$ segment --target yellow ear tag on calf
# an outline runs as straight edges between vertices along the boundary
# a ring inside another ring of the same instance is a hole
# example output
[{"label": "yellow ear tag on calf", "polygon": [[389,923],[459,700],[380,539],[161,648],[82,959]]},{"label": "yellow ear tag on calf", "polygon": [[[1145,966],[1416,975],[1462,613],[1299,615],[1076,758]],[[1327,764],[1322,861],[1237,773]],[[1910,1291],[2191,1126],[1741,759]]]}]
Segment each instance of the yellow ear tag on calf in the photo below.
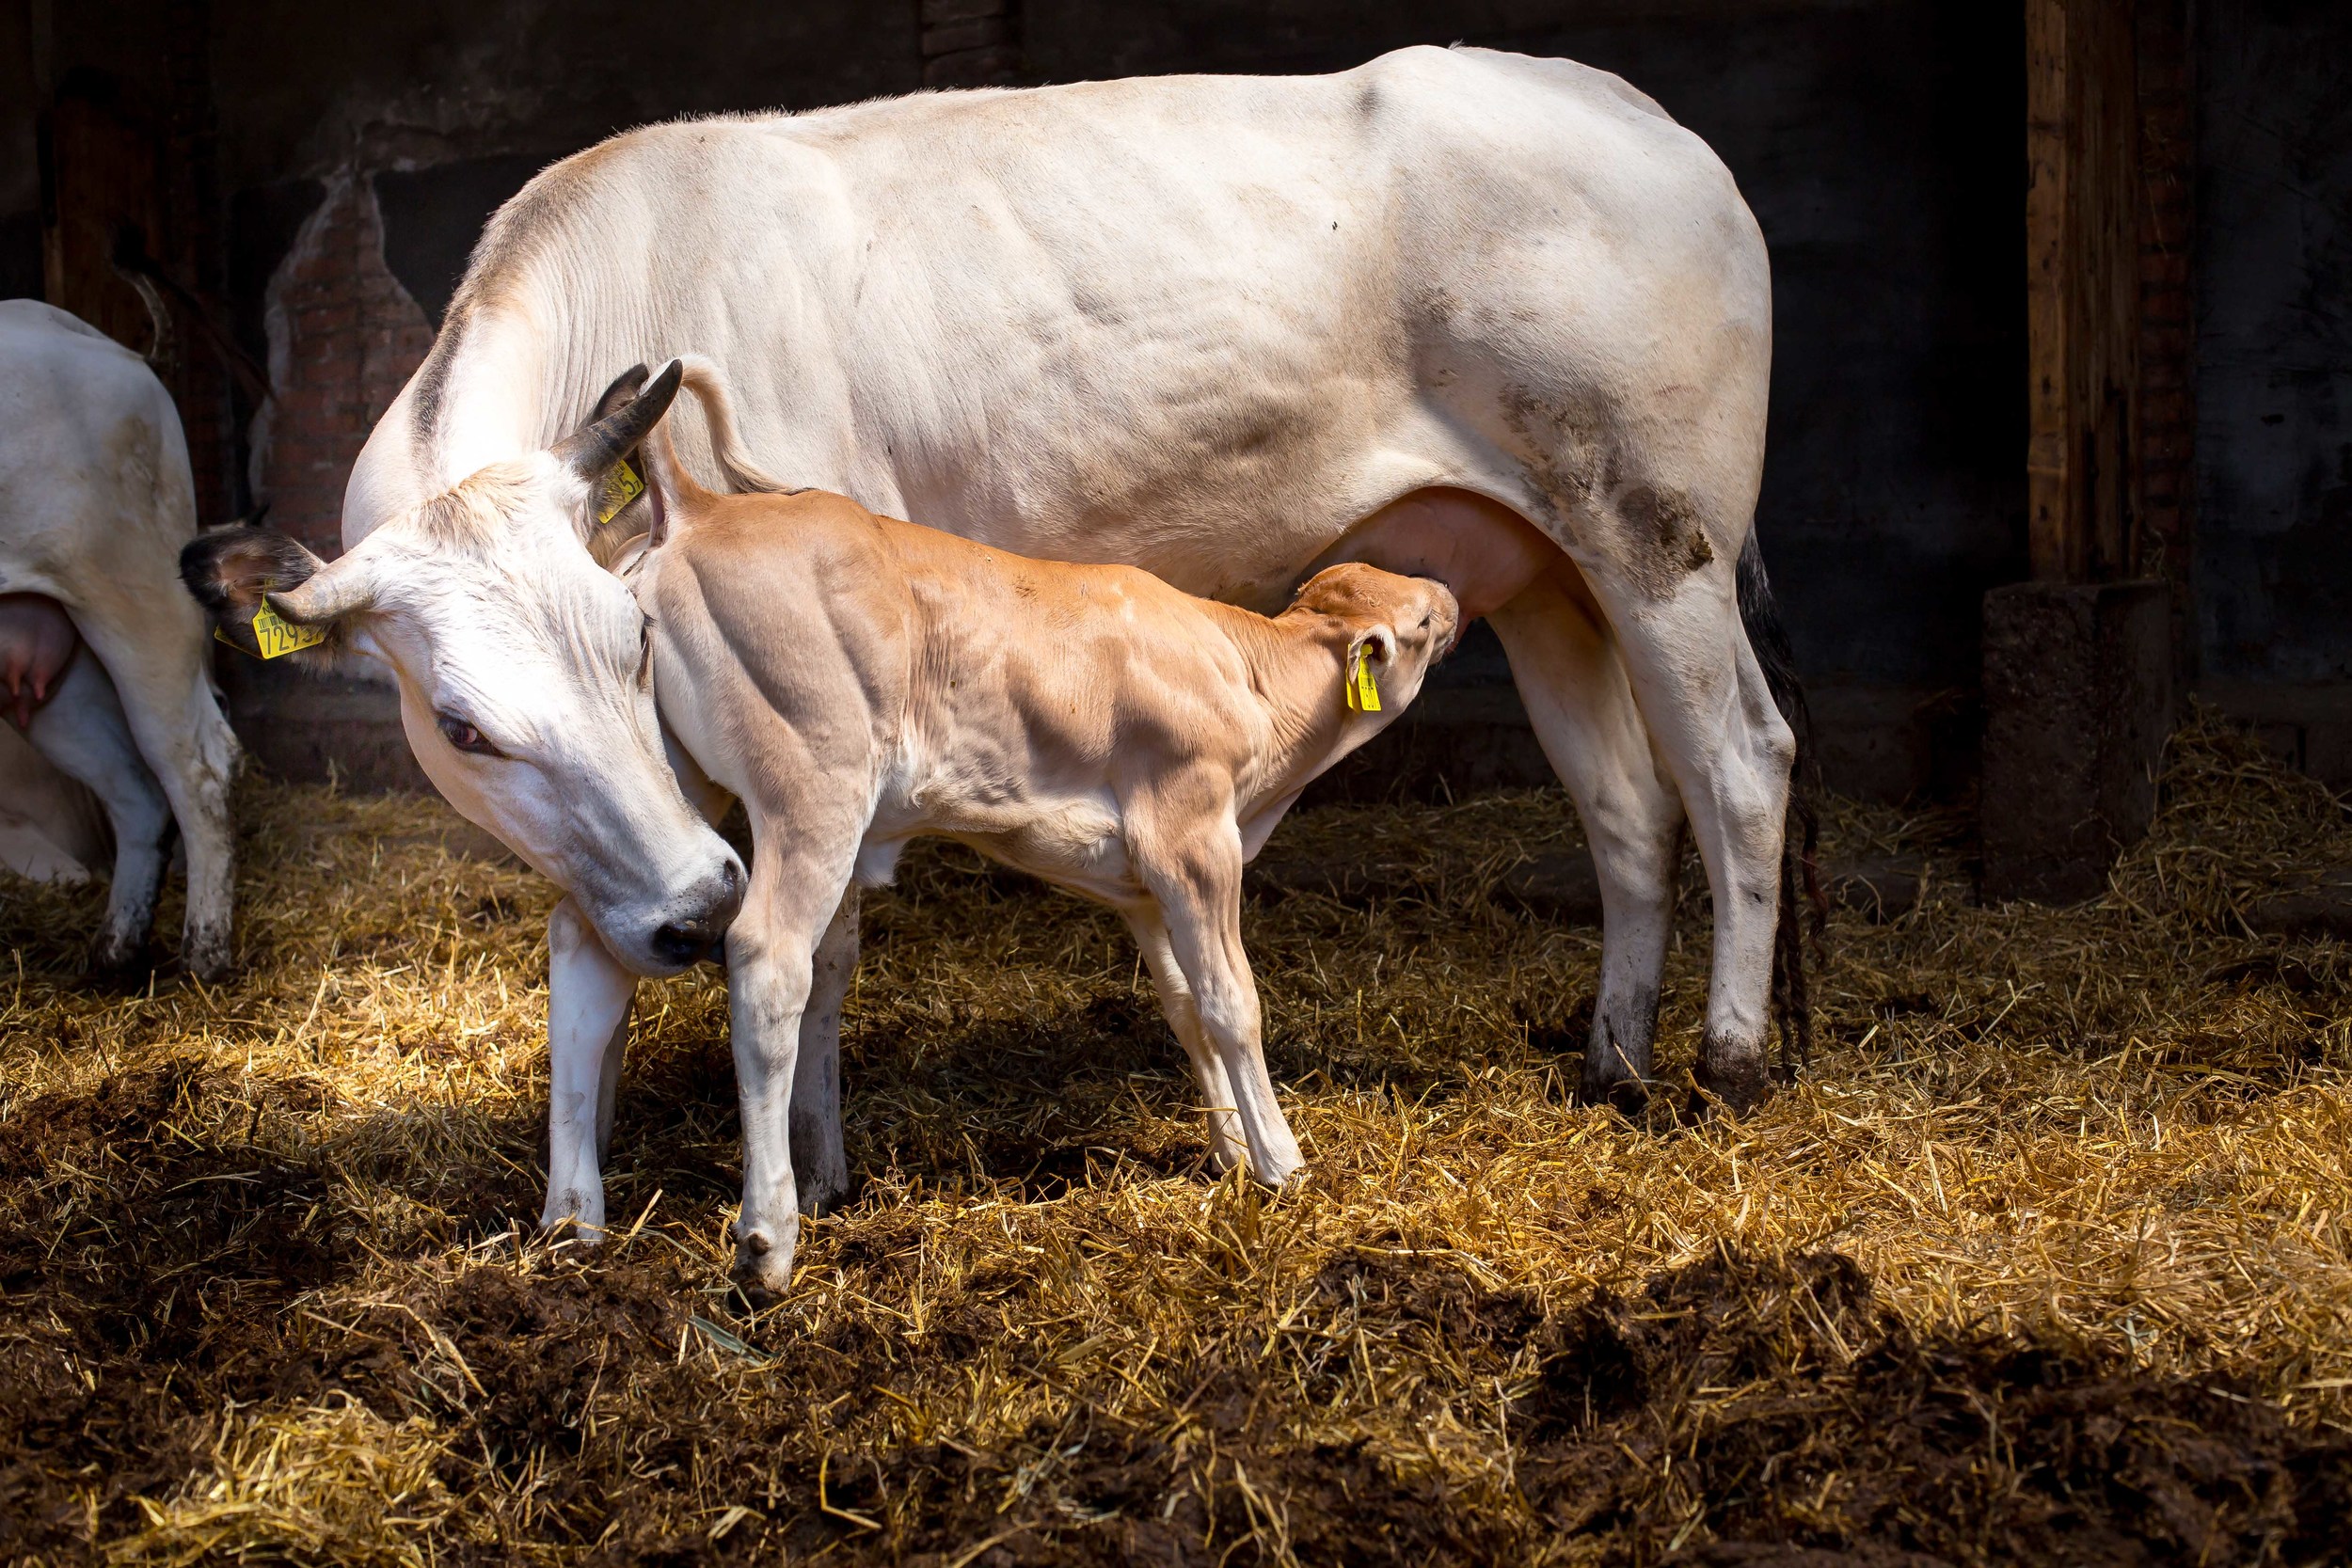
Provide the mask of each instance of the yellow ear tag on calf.
[{"label": "yellow ear tag on calf", "polygon": [[1347,707],[1352,711],[1374,713],[1381,711],[1380,696],[1362,646],[1356,650],[1344,687]]},{"label": "yellow ear tag on calf", "polygon": [[644,492],[645,484],[643,479],[627,460],[619,462],[605,483],[596,516],[598,525],[608,523],[631,502]]},{"label": "yellow ear tag on calf", "polygon": [[314,627],[286,621],[264,601],[258,609],[250,624],[261,658],[270,659],[320,644],[326,641],[326,632]]}]

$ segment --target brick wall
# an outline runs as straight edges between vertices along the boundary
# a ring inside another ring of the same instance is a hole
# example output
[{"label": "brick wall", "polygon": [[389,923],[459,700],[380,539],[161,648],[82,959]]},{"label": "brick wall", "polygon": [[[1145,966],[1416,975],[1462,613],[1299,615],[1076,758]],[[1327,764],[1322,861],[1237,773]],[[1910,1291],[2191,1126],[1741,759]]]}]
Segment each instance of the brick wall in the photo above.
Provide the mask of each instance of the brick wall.
[{"label": "brick wall", "polygon": [[330,179],[323,204],[308,219],[267,289],[266,322],[275,400],[254,426],[252,460],[253,493],[271,506],[271,522],[329,558],[339,551],[341,505],[351,467],[373,427],[421,361],[435,336],[430,322],[385,264],[381,219],[370,181],[344,173]]}]

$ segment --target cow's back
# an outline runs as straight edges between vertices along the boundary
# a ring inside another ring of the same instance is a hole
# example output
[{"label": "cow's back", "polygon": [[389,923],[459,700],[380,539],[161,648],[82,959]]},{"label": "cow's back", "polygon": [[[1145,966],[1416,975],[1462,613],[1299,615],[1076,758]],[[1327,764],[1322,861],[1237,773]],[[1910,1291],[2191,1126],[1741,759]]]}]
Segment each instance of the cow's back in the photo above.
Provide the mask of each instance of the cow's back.
[{"label": "cow's back", "polygon": [[[1618,79],[1573,64],[1476,52],[1413,48],[1329,77],[1148,77],[1034,89],[931,94],[799,115],[691,121],[631,132],[549,168],[493,219],[434,354],[369,445],[346,507],[348,543],[417,488],[561,435],[620,368],[686,351],[708,355],[731,374],[751,455],[785,478],[1034,556],[1140,563],[1191,592],[1263,604],[1347,526],[1402,494],[1431,483],[1462,483],[1525,509],[1530,475],[1510,449],[1514,400],[1605,410],[1661,370],[1651,351],[1661,331],[1710,343],[1726,323],[1769,340],[1769,287],[1755,223],[1713,154]],[[678,434],[689,464],[715,478],[691,414]],[[1761,382],[1756,363],[1714,371]]]}]

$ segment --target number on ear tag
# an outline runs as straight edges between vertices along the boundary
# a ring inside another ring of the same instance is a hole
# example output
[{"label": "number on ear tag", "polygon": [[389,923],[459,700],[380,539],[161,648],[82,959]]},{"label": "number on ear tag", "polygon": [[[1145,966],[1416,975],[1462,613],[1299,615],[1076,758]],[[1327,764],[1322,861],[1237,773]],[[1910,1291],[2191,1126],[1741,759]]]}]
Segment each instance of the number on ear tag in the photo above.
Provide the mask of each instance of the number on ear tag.
[{"label": "number on ear tag", "polygon": [[[326,641],[326,632],[314,627],[286,621],[264,601],[257,610],[250,623],[259,657],[270,659],[320,644]],[[215,639],[242,651],[243,647],[216,628]]]},{"label": "number on ear tag", "polygon": [[1381,711],[1381,699],[1363,647],[1359,646],[1356,651],[1345,683],[1346,706],[1352,711],[1374,713]]},{"label": "number on ear tag", "polygon": [[625,459],[618,463],[605,483],[596,516],[598,525],[608,523],[639,496],[644,492],[645,484],[639,473]]}]

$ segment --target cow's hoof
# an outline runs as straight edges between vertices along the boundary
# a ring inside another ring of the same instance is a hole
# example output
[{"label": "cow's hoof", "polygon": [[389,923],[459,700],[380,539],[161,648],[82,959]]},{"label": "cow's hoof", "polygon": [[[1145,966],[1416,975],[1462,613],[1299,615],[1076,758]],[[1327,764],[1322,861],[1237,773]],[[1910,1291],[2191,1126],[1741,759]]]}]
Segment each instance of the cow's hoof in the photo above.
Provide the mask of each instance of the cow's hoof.
[{"label": "cow's hoof", "polygon": [[1303,1184],[1304,1163],[1286,1165],[1274,1165],[1262,1169],[1251,1166],[1250,1173],[1252,1180],[1261,1187],[1270,1192],[1279,1193],[1294,1189]]},{"label": "cow's hoof", "polygon": [[799,1184],[797,1191],[799,1210],[803,1214],[824,1214],[842,1205],[850,1196],[851,1185],[847,1172],[825,1172],[812,1177]]},{"label": "cow's hoof", "polygon": [[734,1284],[755,1309],[763,1309],[779,1300],[788,1285],[795,1245],[792,1234],[778,1239],[768,1227],[746,1228],[739,1225],[737,1256],[732,1274]]},{"label": "cow's hoof", "polygon": [[582,1194],[566,1193],[562,1195],[551,1194],[541,1217],[540,1225],[550,1240],[573,1240],[583,1246],[596,1246],[607,1239],[602,1205]]},{"label": "cow's hoof", "polygon": [[1645,1119],[1652,1099],[1650,1084],[1640,1078],[1628,1077],[1600,1082],[1587,1082],[1580,1086],[1579,1098],[1583,1103],[1608,1106],[1629,1120],[1639,1121]]},{"label": "cow's hoof", "polygon": [[1704,1117],[1717,1107],[1735,1114],[1752,1111],[1769,1096],[1770,1088],[1769,1072],[1762,1049],[1715,1048],[1704,1044],[1694,1072],[1690,1110],[1692,1117]]},{"label": "cow's hoof", "polygon": [[199,979],[208,983],[218,983],[228,976],[232,967],[228,942],[224,939],[218,941],[190,942],[183,947],[183,960],[188,972]]},{"label": "cow's hoof", "polygon": [[93,971],[103,975],[121,975],[145,965],[145,933],[103,932],[92,946],[90,961]]}]

